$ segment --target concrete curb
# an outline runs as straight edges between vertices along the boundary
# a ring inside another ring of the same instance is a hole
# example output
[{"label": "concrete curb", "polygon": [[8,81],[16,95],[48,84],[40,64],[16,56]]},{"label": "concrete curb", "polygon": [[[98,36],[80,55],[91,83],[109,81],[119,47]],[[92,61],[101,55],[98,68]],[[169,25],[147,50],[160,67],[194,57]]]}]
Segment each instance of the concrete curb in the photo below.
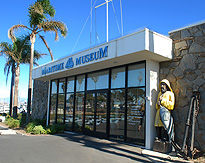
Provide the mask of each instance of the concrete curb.
[{"label": "concrete curb", "polygon": [[142,151],[142,153],[143,155],[151,160],[153,160],[155,162],[162,162],[162,161],[162,160],[166,160],[167,161],[163,161],[164,162],[167,162],[169,160],[173,162],[182,162],[193,163],[193,161],[188,161],[183,159],[176,156],[172,156],[168,154],[165,154],[149,150],[146,149]]},{"label": "concrete curb", "polygon": [[17,133],[11,129],[8,128],[0,125],[0,127],[4,128],[6,130],[0,130],[0,135],[15,135]]}]

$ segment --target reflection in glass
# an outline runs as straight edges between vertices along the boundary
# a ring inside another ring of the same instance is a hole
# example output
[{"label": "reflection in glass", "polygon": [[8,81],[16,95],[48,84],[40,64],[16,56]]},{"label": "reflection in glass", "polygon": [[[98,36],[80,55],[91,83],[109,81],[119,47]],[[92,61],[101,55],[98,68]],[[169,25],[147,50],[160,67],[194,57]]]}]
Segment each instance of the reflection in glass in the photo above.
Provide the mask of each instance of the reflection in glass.
[{"label": "reflection in glass", "polygon": [[107,93],[97,93],[97,98],[96,113],[96,130],[97,132],[106,133],[106,127],[107,111]]},{"label": "reflection in glass", "polygon": [[102,71],[100,72],[88,74],[87,83],[87,90],[103,89],[104,89],[108,88],[108,81],[109,77],[108,73],[109,75],[108,71]]},{"label": "reflection in glass", "polygon": [[76,131],[80,131],[78,132],[82,131],[83,114],[84,102],[84,92],[82,93],[76,93],[76,97],[75,112],[75,123],[74,130]]},{"label": "reflection in glass", "polygon": [[132,143],[144,146],[145,144],[144,136],[145,132],[144,121],[145,123],[145,88],[137,89],[139,88],[135,88],[131,89],[128,89],[127,100],[128,100],[127,103],[127,141]]},{"label": "reflection in glass", "polygon": [[143,63],[139,64],[128,66],[128,87],[144,86],[145,86],[145,65],[146,64]]},{"label": "reflection in glass", "polygon": [[51,94],[56,94],[57,92],[57,80],[53,80],[55,81],[52,81],[52,90]]},{"label": "reflection in glass", "polygon": [[85,75],[80,75],[82,76],[77,76],[76,87],[76,91],[84,91],[85,89]]},{"label": "reflection in glass", "polygon": [[95,93],[90,93],[86,95],[86,103],[85,118],[85,129],[87,130],[94,131],[94,120],[95,104]]},{"label": "reflection in glass", "polygon": [[59,94],[58,97],[58,101],[57,116],[57,123],[59,124],[63,124],[64,122],[64,102],[65,98],[64,100],[65,96],[64,94]]},{"label": "reflection in glass", "polygon": [[65,78],[61,79],[59,81],[59,93],[65,93]]},{"label": "reflection in glass", "polygon": [[120,89],[116,90],[111,90],[111,101],[110,118],[110,137],[114,139],[123,140],[124,138],[124,128],[125,110],[125,90],[123,89]]},{"label": "reflection in glass", "polygon": [[73,120],[73,116],[74,102],[74,94],[72,93],[68,93],[66,97],[66,114],[65,112],[66,116],[65,119],[66,129],[70,131],[72,131]]},{"label": "reflection in glass", "polygon": [[125,86],[125,67],[122,67],[118,68],[112,69],[111,84],[111,88],[124,88]]},{"label": "reflection in glass", "polygon": [[70,77],[68,78],[67,79],[67,92],[74,92],[74,80],[75,82],[74,77]]},{"label": "reflection in glass", "polygon": [[54,124],[55,123],[56,109],[56,94],[52,95],[51,94],[51,99],[50,112],[50,124]]}]

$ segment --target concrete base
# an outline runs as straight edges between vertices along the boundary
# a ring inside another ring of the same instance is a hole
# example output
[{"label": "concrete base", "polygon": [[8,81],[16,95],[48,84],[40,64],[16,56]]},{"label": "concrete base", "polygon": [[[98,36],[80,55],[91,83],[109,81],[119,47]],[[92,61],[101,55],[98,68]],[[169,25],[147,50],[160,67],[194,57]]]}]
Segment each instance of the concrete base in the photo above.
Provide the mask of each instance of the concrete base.
[{"label": "concrete base", "polygon": [[10,129],[6,130],[0,130],[0,135],[15,135],[16,133],[16,132]]},{"label": "concrete base", "polygon": [[193,163],[193,161],[189,161],[185,160],[182,158],[177,157],[176,152],[174,155],[169,153],[170,154],[165,154],[157,152],[156,152],[149,150],[146,149],[142,151],[142,154],[146,157],[153,161],[153,162],[157,162],[157,161],[161,162],[162,160],[165,161],[169,162],[170,161],[176,161],[176,162],[180,161],[184,162]]}]

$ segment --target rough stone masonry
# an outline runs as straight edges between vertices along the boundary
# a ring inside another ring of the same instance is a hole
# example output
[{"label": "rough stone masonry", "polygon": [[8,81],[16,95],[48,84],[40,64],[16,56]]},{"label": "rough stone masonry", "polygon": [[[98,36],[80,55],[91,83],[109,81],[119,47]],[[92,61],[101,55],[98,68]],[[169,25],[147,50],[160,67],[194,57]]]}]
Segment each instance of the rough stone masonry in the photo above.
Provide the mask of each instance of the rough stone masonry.
[{"label": "rough stone masonry", "polygon": [[174,118],[175,128],[175,141],[181,145],[183,140],[186,120],[187,118],[187,113],[189,109],[191,97],[194,89],[197,89],[201,95],[200,106],[195,127],[195,146],[198,149],[205,150],[205,23],[202,23],[195,26],[191,26],[186,28],[169,33],[172,40],[173,38],[173,60],[166,62],[160,62],[160,80],[167,78],[171,83],[176,99],[175,108],[172,113]]}]

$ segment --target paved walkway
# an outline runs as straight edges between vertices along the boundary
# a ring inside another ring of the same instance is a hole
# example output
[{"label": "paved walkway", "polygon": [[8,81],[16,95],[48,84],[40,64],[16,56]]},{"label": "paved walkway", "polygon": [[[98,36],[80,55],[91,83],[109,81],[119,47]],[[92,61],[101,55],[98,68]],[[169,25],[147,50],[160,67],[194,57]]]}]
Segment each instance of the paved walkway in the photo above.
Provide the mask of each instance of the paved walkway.
[{"label": "paved walkway", "polygon": [[127,144],[115,142],[103,139],[100,139],[84,135],[77,134],[71,133],[56,135],[38,136],[24,136],[19,134],[13,135],[0,135],[0,163],[22,163],[26,162],[33,163],[39,162],[44,163],[67,163],[65,162],[74,163],[82,163],[80,162],[89,163],[119,163],[142,162],[184,162],[183,160],[176,157],[161,154],[157,152],[153,153],[151,151]]}]

